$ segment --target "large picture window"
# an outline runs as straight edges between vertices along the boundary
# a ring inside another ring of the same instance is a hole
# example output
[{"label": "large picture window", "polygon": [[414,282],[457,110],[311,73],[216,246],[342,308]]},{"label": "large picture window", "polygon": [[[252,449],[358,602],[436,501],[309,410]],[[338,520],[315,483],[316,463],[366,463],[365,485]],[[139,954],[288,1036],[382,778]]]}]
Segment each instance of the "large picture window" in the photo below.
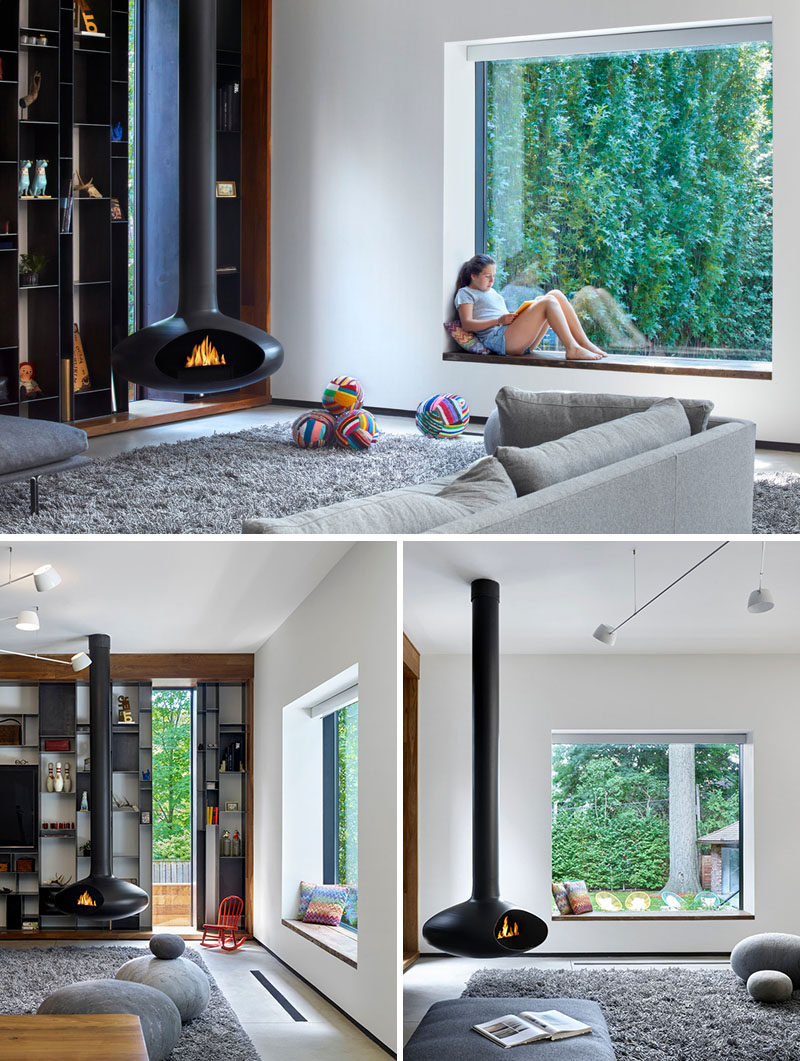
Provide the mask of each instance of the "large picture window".
[{"label": "large picture window", "polygon": [[563,54],[478,62],[478,243],[497,260],[497,286],[512,311],[523,301],[556,287],[570,297],[591,339],[611,353],[770,362],[772,342],[772,48],[770,40],[605,52],[598,37],[594,54]]},{"label": "large picture window", "polygon": [[[323,813],[324,851],[323,870],[325,882],[353,886],[358,885],[358,702],[355,700],[323,718]],[[356,907],[347,907],[342,919],[342,925],[355,930],[357,926]]]},{"label": "large picture window", "polygon": [[676,912],[722,913],[743,909],[741,874],[742,828],[740,743],[689,743],[689,736],[666,743],[555,743],[552,747],[552,870],[554,882],[585,881],[595,911],[610,914]]}]

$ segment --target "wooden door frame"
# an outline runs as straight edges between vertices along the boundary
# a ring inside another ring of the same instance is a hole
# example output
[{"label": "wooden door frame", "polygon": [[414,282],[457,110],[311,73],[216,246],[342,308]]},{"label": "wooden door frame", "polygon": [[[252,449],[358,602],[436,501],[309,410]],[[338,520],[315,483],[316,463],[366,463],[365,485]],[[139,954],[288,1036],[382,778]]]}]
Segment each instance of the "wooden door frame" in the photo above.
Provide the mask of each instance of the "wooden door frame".
[{"label": "wooden door frame", "polygon": [[403,922],[402,959],[404,972],[419,956],[418,852],[418,691],[420,672],[420,653],[404,633],[403,638]]}]

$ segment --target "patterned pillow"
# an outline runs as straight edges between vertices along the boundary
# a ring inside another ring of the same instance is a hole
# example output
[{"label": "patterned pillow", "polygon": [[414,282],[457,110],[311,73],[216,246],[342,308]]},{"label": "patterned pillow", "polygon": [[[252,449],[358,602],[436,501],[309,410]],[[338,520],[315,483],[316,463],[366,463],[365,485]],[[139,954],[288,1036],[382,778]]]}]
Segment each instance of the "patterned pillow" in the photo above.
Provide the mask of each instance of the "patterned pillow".
[{"label": "patterned pillow", "polygon": [[560,915],[572,915],[572,910],[565,886],[560,882],[552,882],[552,892],[556,906]]},{"label": "patterned pillow", "polygon": [[357,928],[358,924],[358,885],[346,885],[347,891],[347,899],[342,917],[342,921],[352,928]]},{"label": "patterned pillow", "polygon": [[306,881],[300,881],[300,894],[297,919],[302,921],[305,915],[313,892],[316,885]]},{"label": "patterned pillow", "polygon": [[592,912],[593,908],[586,885],[584,881],[565,881],[564,885],[568,898],[571,909],[573,914],[580,914]]},{"label": "patterned pillow", "polygon": [[312,923],[336,926],[340,923],[347,899],[347,887],[338,885],[317,885],[314,889],[303,919],[304,923]]},{"label": "patterned pillow", "polygon": [[467,331],[462,327],[459,320],[453,320],[455,321],[445,322],[444,326],[446,330],[460,347],[467,352],[474,354],[491,354],[491,351],[479,340],[475,334]]}]

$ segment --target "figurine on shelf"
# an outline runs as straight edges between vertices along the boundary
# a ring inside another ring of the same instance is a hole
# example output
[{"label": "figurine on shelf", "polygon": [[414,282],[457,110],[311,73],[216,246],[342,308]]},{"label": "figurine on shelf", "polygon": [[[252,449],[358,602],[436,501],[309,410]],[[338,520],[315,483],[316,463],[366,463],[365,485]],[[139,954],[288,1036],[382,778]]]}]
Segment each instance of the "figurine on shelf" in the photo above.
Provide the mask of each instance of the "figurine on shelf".
[{"label": "figurine on shelf", "polygon": [[150,769],[142,769],[142,782],[149,782],[151,779],[151,773]]},{"label": "figurine on shelf", "polygon": [[111,140],[117,142],[122,141],[123,137],[123,130],[121,121],[112,127],[111,132]]},{"label": "figurine on shelf", "polygon": [[117,699],[119,705],[118,718],[118,722],[122,724],[129,724],[133,723],[133,719],[129,697],[120,694]]},{"label": "figurine on shelf", "polygon": [[35,174],[32,189],[32,196],[35,198],[52,198],[46,194],[47,180],[46,169],[49,163],[47,159],[41,159],[36,161],[35,166]]},{"label": "figurine on shelf", "polygon": [[29,362],[21,362],[19,366],[19,380],[20,402],[41,396],[43,392],[41,388],[35,379],[35,371],[33,365]]},{"label": "figurine on shelf", "polygon": [[46,781],[46,792],[53,792],[55,789],[55,782],[53,770],[53,763],[49,761],[48,766],[48,775]]},{"label": "figurine on shelf", "polygon": [[228,830],[224,830],[220,839],[220,857],[229,857],[231,854],[231,838]]},{"label": "figurine on shelf", "polygon": [[33,165],[32,160],[22,160],[20,163],[18,193],[19,198],[30,198],[30,167]]},{"label": "figurine on shelf", "polygon": [[231,855],[235,857],[240,857],[242,854],[242,842],[238,830],[234,832],[231,842]]},{"label": "figurine on shelf", "polygon": [[84,182],[77,170],[74,173],[74,191],[86,191],[90,197],[99,199],[103,197],[101,193],[94,184],[92,178]]},{"label": "figurine on shelf", "polygon": [[19,104],[20,108],[24,109],[31,106],[36,101],[38,97],[42,79],[42,75],[37,69],[30,79],[29,89],[28,93],[23,97],[19,99]]},{"label": "figurine on shelf", "polygon": [[89,811],[88,800],[88,794],[86,790],[84,790],[81,797],[80,810],[83,811]]},{"label": "figurine on shelf", "polygon": [[73,392],[78,393],[91,389],[91,380],[78,324],[73,322]]}]

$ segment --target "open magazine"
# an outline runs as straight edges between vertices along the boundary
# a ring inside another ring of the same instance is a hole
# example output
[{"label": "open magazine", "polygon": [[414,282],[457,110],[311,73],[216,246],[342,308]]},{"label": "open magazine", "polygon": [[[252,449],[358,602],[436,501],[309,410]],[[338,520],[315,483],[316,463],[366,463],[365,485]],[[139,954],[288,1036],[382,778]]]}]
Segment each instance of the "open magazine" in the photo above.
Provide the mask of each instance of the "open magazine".
[{"label": "open magazine", "polygon": [[483,1035],[498,1045],[505,1047],[511,1047],[541,1040],[556,1040],[591,1033],[591,1026],[555,1010],[539,1012],[522,1011],[519,1015],[510,1014],[473,1026],[473,1030]]}]

